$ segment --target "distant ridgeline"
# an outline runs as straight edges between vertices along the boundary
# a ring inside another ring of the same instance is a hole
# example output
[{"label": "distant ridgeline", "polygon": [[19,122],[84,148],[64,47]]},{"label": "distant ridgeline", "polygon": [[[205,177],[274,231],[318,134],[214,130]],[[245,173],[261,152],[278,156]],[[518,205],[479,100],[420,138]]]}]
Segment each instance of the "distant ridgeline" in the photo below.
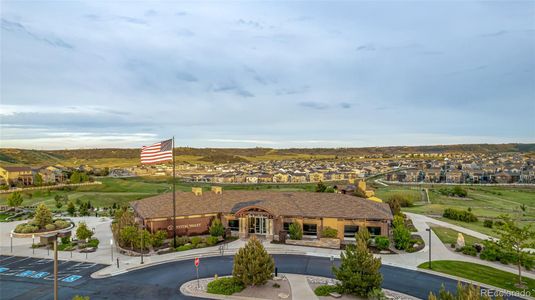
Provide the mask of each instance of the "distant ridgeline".
[{"label": "distant ridgeline", "polygon": [[[260,148],[199,148],[179,147],[175,149],[175,155],[180,156],[192,156],[199,157],[199,161],[216,163],[239,162],[244,162],[265,156],[272,160],[283,159],[300,159],[329,158],[327,156],[334,158],[351,156],[355,157],[375,155],[380,156],[385,156],[416,153],[470,153],[535,152],[535,144],[522,144],[512,143],[510,144],[473,144],[451,145],[416,146],[375,147],[353,148],[300,148],[282,149]],[[85,160],[102,160],[107,159],[111,160],[118,159],[135,161],[139,159],[140,149],[120,149],[116,148],[96,149],[50,150],[33,150],[6,148],[0,148],[0,164],[15,164],[32,165],[55,164],[76,164],[79,159],[81,164]]]}]

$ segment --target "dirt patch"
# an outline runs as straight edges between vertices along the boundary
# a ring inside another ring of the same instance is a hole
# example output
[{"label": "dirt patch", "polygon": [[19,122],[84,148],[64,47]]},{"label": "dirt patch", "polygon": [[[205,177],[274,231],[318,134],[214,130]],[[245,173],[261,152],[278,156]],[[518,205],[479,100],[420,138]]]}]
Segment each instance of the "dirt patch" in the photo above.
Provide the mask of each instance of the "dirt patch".
[{"label": "dirt patch", "polygon": [[[281,292],[289,296],[284,299],[292,299],[291,294],[291,289],[288,281],[286,278],[282,278],[279,280],[269,280],[266,284],[262,286],[248,287],[242,291],[238,293],[233,294],[233,296],[237,296],[252,297],[262,299],[282,299],[278,296]],[[274,287],[274,283],[280,285],[280,287]]]}]

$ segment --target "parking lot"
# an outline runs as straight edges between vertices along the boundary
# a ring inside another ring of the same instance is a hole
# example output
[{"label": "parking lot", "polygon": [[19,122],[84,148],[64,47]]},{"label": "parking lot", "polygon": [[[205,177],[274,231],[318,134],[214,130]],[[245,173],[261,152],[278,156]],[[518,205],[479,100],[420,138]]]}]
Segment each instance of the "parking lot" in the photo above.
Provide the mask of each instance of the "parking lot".
[{"label": "parking lot", "polygon": [[[0,294],[2,299],[32,299],[39,298],[39,294],[50,295],[53,291],[53,282],[54,278],[53,269],[53,260],[18,256],[10,256],[0,255]],[[74,287],[86,281],[90,276],[90,274],[106,266],[105,265],[87,262],[67,261],[60,260],[58,263],[58,282],[60,287]],[[35,287],[35,289],[28,289],[28,284]],[[16,288],[19,286],[24,288]]]}]

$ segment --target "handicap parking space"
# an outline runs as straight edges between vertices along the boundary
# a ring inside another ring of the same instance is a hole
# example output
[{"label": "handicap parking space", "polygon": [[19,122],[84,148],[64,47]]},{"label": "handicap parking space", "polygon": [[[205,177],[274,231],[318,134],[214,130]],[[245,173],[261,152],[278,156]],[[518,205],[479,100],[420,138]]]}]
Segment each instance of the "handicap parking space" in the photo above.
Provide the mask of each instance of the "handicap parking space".
[{"label": "handicap parking space", "polygon": [[[9,279],[16,280],[27,280],[31,281],[36,280],[54,280],[54,276],[53,272],[54,266],[52,259],[33,258],[29,257],[8,256],[0,255],[0,281]],[[106,266],[106,265],[87,262],[67,261],[58,261],[58,280],[60,283],[71,284],[79,282],[90,277],[90,274]]]}]

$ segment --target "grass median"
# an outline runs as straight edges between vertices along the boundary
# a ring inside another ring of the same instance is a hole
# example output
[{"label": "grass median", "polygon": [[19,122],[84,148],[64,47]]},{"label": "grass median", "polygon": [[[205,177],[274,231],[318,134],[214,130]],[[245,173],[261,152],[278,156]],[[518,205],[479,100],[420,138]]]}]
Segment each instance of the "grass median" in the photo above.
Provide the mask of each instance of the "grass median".
[{"label": "grass median", "polygon": [[[487,266],[469,262],[457,261],[442,260],[440,261],[432,261],[432,270],[438,272],[447,274],[490,285],[512,291],[521,291],[523,290],[518,288],[514,285],[518,282],[518,276],[517,274],[504,271]],[[526,290],[530,291],[535,290],[535,280],[525,277],[521,278],[527,286]],[[418,268],[425,269],[429,269],[429,265],[427,262],[418,266]]]}]

